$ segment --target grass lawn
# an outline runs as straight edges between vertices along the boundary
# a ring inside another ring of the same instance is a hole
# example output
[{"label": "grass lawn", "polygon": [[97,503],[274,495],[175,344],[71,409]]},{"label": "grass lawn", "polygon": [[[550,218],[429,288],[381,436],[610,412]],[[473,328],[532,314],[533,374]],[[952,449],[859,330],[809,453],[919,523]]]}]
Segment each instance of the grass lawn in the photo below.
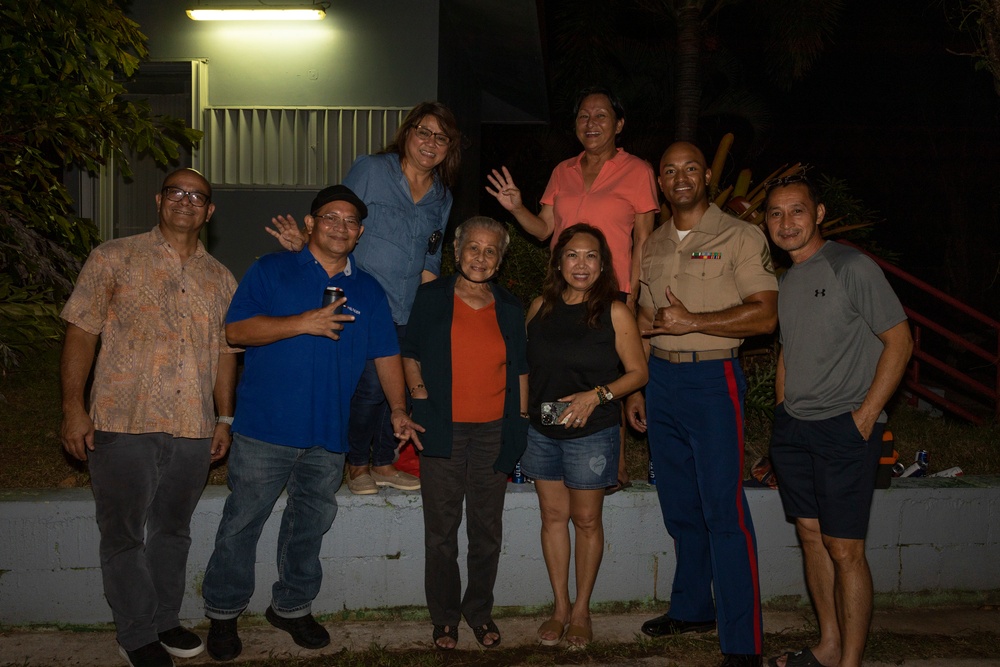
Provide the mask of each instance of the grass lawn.
[{"label": "grass lawn", "polygon": [[[58,377],[59,349],[54,346],[23,360],[20,366],[0,378],[0,456],[5,463],[0,468],[0,488],[47,488],[88,486],[89,482],[86,466],[65,456],[59,440],[61,413]],[[889,423],[901,461],[911,462],[917,450],[929,450],[931,471],[960,466],[967,475],[1000,475],[1000,425],[974,426],[950,417],[933,418],[898,401],[891,410]],[[746,418],[746,463],[748,468],[761,456],[766,455],[770,432],[770,421],[765,412],[748,408]],[[631,479],[645,480],[649,468],[646,438],[629,434],[626,445],[626,459]],[[213,467],[208,481],[213,484],[225,484],[225,463]]]}]

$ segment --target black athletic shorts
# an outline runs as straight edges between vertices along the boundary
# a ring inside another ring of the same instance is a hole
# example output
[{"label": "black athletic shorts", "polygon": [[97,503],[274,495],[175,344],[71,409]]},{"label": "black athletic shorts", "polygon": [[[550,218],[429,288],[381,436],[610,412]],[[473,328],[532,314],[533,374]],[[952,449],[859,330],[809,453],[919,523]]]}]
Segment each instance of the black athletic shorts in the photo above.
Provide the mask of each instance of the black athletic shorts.
[{"label": "black athletic shorts", "polygon": [[860,434],[850,412],[822,420],[810,421],[797,419],[787,414],[782,403],[776,407],[770,454],[784,510],[790,518],[818,518],[822,534],[832,537],[850,539],[864,539],[867,532],[877,469],[880,458],[884,423],[876,423],[867,442]]}]

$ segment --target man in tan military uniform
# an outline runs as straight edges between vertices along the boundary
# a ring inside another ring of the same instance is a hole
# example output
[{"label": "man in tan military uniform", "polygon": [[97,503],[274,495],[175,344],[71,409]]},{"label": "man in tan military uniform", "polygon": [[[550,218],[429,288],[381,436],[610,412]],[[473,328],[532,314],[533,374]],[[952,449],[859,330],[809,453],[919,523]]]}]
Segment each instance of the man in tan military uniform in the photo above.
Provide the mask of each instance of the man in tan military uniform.
[{"label": "man in tan military uniform", "polygon": [[744,337],[773,332],[776,325],[777,285],[765,236],[758,228],[726,214],[708,201],[707,186],[711,173],[699,148],[681,141],[670,146],[661,159],[658,180],[673,216],[650,236],[642,252],[638,317],[649,357],[649,379],[645,399],[638,392],[627,399],[626,412],[633,427],[648,434],[659,499],[667,530],[675,541],[677,560],[669,613],[643,624],[643,632],[653,636],[718,629],[724,667],[761,666],[762,631],[755,535],[743,488],[743,402],[746,384],[737,358]]}]

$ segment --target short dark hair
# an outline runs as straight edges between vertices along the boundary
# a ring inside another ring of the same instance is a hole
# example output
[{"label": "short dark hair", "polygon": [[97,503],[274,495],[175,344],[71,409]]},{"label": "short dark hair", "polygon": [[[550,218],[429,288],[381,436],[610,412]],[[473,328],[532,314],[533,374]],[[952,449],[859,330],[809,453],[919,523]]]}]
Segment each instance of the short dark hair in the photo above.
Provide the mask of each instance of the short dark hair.
[{"label": "short dark hair", "polygon": [[567,287],[567,283],[561,272],[562,253],[573,237],[579,234],[589,234],[598,240],[602,271],[587,294],[587,325],[592,328],[597,328],[600,317],[619,296],[618,283],[612,260],[611,251],[604,234],[597,228],[585,223],[578,223],[565,229],[559,236],[551,254],[546,276],[543,283],[542,296],[542,304],[537,316],[544,318],[551,312]]},{"label": "short dark hair", "polygon": [[443,131],[450,139],[446,157],[434,170],[443,185],[447,188],[452,187],[456,182],[461,161],[462,134],[458,127],[457,120],[449,108],[440,102],[434,101],[427,101],[417,105],[410,110],[397,130],[392,142],[379,152],[383,153],[395,153],[402,158],[405,154],[405,145],[410,133],[419,125],[420,120],[429,115],[434,116],[438,121]]},{"label": "short dark hair", "polygon": [[610,103],[615,116],[615,121],[620,120],[625,118],[625,110],[619,97],[610,89],[606,87],[594,85],[584,88],[577,93],[573,108],[573,116],[575,117],[579,112],[580,107],[585,99],[591,95],[603,95],[607,97]]},{"label": "short dark hair", "polygon": [[769,180],[764,185],[765,194],[764,209],[766,211],[769,201],[771,193],[779,188],[786,187],[791,185],[800,184],[806,187],[808,195],[814,205],[819,205],[821,202],[818,190],[813,182],[807,177],[805,173],[797,173]]}]

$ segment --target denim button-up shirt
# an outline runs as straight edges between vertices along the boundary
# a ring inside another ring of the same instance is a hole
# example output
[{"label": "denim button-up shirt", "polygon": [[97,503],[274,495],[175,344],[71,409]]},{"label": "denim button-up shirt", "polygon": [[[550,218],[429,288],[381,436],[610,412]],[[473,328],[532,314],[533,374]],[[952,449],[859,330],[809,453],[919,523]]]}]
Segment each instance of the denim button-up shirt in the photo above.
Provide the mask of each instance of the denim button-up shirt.
[{"label": "denim button-up shirt", "polygon": [[428,240],[437,231],[443,236],[453,202],[452,195],[435,176],[433,185],[418,203],[413,202],[408,183],[402,171],[399,156],[395,154],[362,155],[356,160],[343,182],[363,200],[368,208],[368,215],[364,221],[364,231],[354,252],[358,267],[375,277],[386,292],[394,321],[400,326],[407,323],[423,270],[439,275],[441,263],[441,244],[440,239],[433,253],[428,253]]}]

